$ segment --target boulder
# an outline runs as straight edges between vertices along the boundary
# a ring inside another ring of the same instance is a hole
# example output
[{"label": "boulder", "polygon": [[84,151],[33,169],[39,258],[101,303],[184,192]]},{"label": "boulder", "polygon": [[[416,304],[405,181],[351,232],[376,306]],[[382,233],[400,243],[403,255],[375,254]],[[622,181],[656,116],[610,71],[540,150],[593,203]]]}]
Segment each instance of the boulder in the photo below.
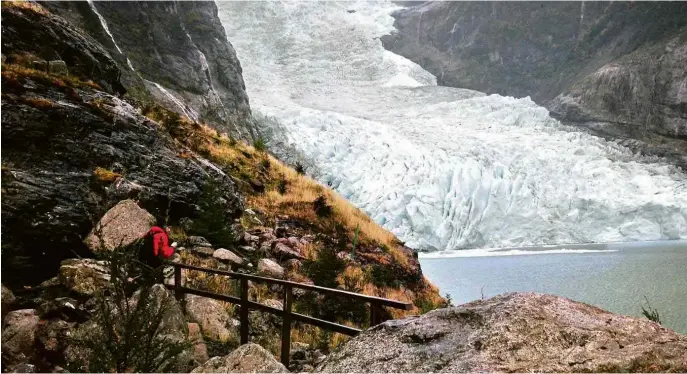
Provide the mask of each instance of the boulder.
[{"label": "boulder", "polygon": [[201,236],[189,236],[186,241],[188,246],[193,247],[212,247],[212,245],[208,240]]},{"label": "boulder", "polygon": [[243,265],[244,262],[242,258],[237,255],[229,250],[221,248],[214,251],[213,256],[216,259],[223,262],[238,265]]},{"label": "boulder", "polygon": [[2,320],[6,316],[12,306],[16,301],[14,294],[8,288],[1,284],[1,302]]},{"label": "boulder", "polygon": [[34,350],[35,335],[39,321],[39,317],[35,309],[22,309],[8,313],[4,321],[2,329],[2,357],[3,365],[14,365],[24,363],[29,363],[35,355]]},{"label": "boulder", "polygon": [[94,252],[99,252],[104,250],[111,251],[117,248],[130,245],[135,241],[144,237],[156,222],[155,218],[145,210],[139,207],[135,201],[127,199],[120,202],[105,213],[105,214],[96,225],[85,240],[86,245]]},{"label": "boulder", "polygon": [[207,347],[202,336],[200,326],[196,323],[188,323],[188,340],[192,345],[192,355],[194,366],[195,367],[204,363],[209,359]]},{"label": "boulder", "polygon": [[259,242],[260,238],[247,232],[244,232],[241,238],[241,242],[244,244],[251,245],[257,244]]},{"label": "boulder", "polygon": [[75,292],[83,295],[92,296],[98,290],[104,287],[107,287],[111,279],[107,265],[104,261],[99,261],[92,259],[69,259],[62,262],[59,271],[59,279],[62,285]]},{"label": "boulder", "polygon": [[61,60],[52,60],[54,61],[49,61],[48,66],[48,70],[50,74],[57,75],[68,75],[68,73],[67,66],[65,62]]},{"label": "boulder", "polygon": [[276,360],[272,354],[257,344],[250,343],[241,346],[228,355],[223,357],[214,357],[201,366],[193,370],[192,373],[283,373],[288,371],[281,363]]},{"label": "boulder", "polygon": [[298,259],[293,258],[295,259],[290,259],[285,262],[284,264],[284,268],[289,271],[293,272],[297,272],[301,269],[302,265],[302,262]]},{"label": "boulder", "polygon": [[228,328],[230,325],[230,318],[225,308],[217,301],[213,299],[192,295],[186,295],[186,303],[185,308],[187,313],[191,319],[199,324],[203,334],[211,339],[221,341],[226,341],[232,336],[232,332]]},{"label": "boulder", "polygon": [[299,250],[295,248],[290,247],[282,242],[277,242],[274,246],[272,250],[273,255],[277,258],[282,260],[293,259],[293,258],[298,259],[304,259]]},{"label": "boulder", "polygon": [[212,247],[194,247],[190,249],[191,253],[203,257],[211,257],[214,255],[215,251]]},{"label": "boulder", "polygon": [[345,343],[329,356],[315,371],[321,372],[523,372],[568,372],[687,371],[687,338],[648,320],[617,315],[592,306],[560,297],[535,293],[509,293],[485,300],[479,300],[455,307],[435,310],[421,316],[387,321],[368,330]]},{"label": "boulder", "polygon": [[284,278],[284,270],[279,264],[274,261],[270,259],[263,258],[258,261],[257,269],[259,273],[270,277],[277,278]]},{"label": "boulder", "polygon": [[38,351],[43,359],[49,362],[64,364],[64,353],[69,343],[70,331],[73,327],[74,323],[69,323],[63,320],[57,319],[45,320],[40,321],[37,327],[35,335],[35,341]]}]

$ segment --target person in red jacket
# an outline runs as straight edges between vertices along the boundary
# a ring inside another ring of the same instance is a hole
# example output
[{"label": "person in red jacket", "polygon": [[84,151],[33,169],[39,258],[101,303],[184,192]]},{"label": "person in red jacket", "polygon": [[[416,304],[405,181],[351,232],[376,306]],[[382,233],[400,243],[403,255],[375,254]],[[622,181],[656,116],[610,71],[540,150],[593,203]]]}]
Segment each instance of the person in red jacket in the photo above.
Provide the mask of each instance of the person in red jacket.
[{"label": "person in red jacket", "polygon": [[144,246],[140,253],[140,261],[154,269],[156,269],[163,265],[163,260],[171,260],[175,252],[175,248],[169,244],[169,239],[167,233],[163,228],[154,225],[145,236]]}]

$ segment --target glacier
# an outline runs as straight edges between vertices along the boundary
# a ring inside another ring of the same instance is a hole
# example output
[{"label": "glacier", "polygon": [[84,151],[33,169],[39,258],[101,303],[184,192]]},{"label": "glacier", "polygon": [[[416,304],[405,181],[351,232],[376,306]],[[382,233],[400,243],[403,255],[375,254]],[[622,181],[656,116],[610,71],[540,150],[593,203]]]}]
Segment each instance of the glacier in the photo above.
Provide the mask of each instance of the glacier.
[{"label": "glacier", "polygon": [[390,2],[217,2],[220,18],[242,64],[243,75],[254,112],[275,119],[282,139],[318,167],[314,177],[333,188],[414,249],[442,250],[550,244],[687,239],[687,176],[679,169],[658,159],[636,155],[621,145],[566,126],[549,116],[548,111],[527,98],[506,97],[462,89],[436,86],[436,78],[411,61],[383,49],[379,37],[394,31],[391,13],[401,7]]}]

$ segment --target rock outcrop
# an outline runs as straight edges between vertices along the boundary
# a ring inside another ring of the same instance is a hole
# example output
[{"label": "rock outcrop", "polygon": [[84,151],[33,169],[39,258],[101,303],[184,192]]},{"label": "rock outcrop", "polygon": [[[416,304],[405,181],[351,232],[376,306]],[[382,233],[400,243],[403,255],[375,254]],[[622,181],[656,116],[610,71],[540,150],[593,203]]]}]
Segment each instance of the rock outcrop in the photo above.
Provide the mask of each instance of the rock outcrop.
[{"label": "rock outcrop", "polygon": [[11,366],[27,362],[35,355],[34,350],[34,343],[36,331],[39,321],[39,317],[34,309],[21,309],[9,313],[4,320],[2,328],[2,360],[3,366],[9,365]]},{"label": "rock outcrop", "polygon": [[193,370],[192,373],[244,373],[248,372],[255,373],[284,373],[289,371],[285,367],[272,356],[272,354],[257,344],[250,343],[241,346],[228,355],[223,357],[214,357],[201,366]]},{"label": "rock outcrop", "polygon": [[317,368],[318,372],[528,372],[625,372],[670,371],[679,372],[687,370],[687,338],[650,321],[617,315],[592,306],[556,296],[531,293],[511,293],[450,308],[434,310],[422,316],[389,321],[368,330],[339,347]]},{"label": "rock outcrop", "polygon": [[110,282],[111,277],[106,262],[92,259],[67,259],[60,264],[59,275],[59,279],[60,283],[70,290],[79,294],[87,296],[93,296],[97,291],[106,288]]},{"label": "rock outcrop", "polygon": [[215,2],[184,2],[180,1],[111,3],[97,2],[92,3],[74,2],[44,2],[44,6],[80,27],[104,46],[122,69],[122,81],[132,95],[140,99],[153,98],[167,108],[195,120],[201,120],[235,137],[250,140],[256,137],[250,118],[251,113],[243,79],[241,66],[219,20]]},{"label": "rock outcrop", "polygon": [[71,24],[60,17],[35,10],[30,7],[10,6],[2,5],[2,46],[3,56],[8,56],[7,62],[3,59],[3,63],[14,63],[19,58],[30,58],[25,54],[30,54],[44,61],[61,60],[69,69],[70,73],[88,80],[93,80],[108,92],[113,93],[123,93],[125,89],[120,80],[121,74],[116,62],[111,58],[109,53],[96,40],[84,34]]},{"label": "rock outcrop", "polygon": [[203,334],[211,339],[219,341],[226,341],[232,336],[232,332],[229,330],[230,326],[230,318],[227,312],[224,308],[218,301],[211,299],[194,295],[186,295],[186,312],[190,318],[199,324]]},{"label": "rock outcrop", "polygon": [[86,240],[86,244],[93,252],[110,251],[123,247],[129,246],[134,242],[144,237],[156,222],[156,218],[143,209],[139,207],[135,201],[128,199],[119,202],[109,210],[104,215],[91,231]]},{"label": "rock outcrop", "polygon": [[3,153],[2,186],[3,274],[3,281],[9,284],[21,276],[25,282],[32,276],[35,284],[55,274],[61,260],[76,255],[88,256],[90,252],[82,241],[102,214],[113,204],[123,199],[133,198],[160,222],[193,216],[199,212],[197,202],[207,181],[216,181],[221,198],[217,202],[228,217],[239,215],[243,208],[243,202],[232,179],[211,163],[194,154],[179,156],[184,147],[177,144],[161,125],[139,114],[136,109],[123,100],[89,87],[63,88],[29,74],[8,76],[5,69],[2,80],[2,147]]},{"label": "rock outcrop", "polygon": [[[687,81],[685,52],[687,29],[687,3],[577,2],[425,2],[394,13],[396,31],[382,38],[384,47],[417,63],[437,77],[438,84],[518,97],[529,96],[539,104],[547,107],[560,119],[597,130],[603,135],[621,139],[628,137],[643,142],[636,149],[660,155],[686,154],[687,146],[672,139],[684,139],[687,128],[685,85]],[[665,138],[669,144],[660,145]]]}]

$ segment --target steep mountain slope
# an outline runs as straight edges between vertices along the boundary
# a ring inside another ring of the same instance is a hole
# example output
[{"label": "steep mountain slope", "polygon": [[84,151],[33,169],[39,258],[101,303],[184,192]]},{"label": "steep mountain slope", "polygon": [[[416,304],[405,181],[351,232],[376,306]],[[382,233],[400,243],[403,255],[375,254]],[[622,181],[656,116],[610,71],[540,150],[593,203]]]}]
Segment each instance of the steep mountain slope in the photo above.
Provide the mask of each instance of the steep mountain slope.
[{"label": "steep mountain slope", "polygon": [[[416,311],[435,307],[443,302],[437,291],[423,276],[417,257],[395,237],[330,189],[288,167],[265,152],[229,137],[208,126],[151,103],[141,105],[135,100],[118,97],[89,79],[103,79],[112,86],[117,82],[101,78],[102,72],[117,66],[96,42],[62,19],[31,3],[3,2],[3,43],[15,31],[27,39],[43,35],[43,56],[54,56],[62,46],[79,46],[67,69],[81,75],[41,70],[40,58],[20,49],[16,43],[12,55],[2,57],[2,183],[3,283],[14,290],[32,287],[55,275],[62,259],[94,255],[83,241],[102,214],[122,199],[131,199],[154,216],[158,225],[167,226],[184,241],[199,225],[188,227],[188,222],[208,222],[210,233],[223,232],[221,245],[258,263],[269,255],[281,270],[281,276],[331,287],[338,287],[415,302]],[[89,55],[101,64],[91,77],[79,66]],[[267,238],[265,248],[239,247],[239,243],[257,246],[256,232]],[[5,28],[25,21],[30,20],[34,27]],[[299,251],[284,248],[290,240],[298,242]],[[294,257],[304,264],[283,270]],[[297,240],[294,235],[307,238],[307,247]],[[250,266],[243,271],[257,271]]]},{"label": "steep mountain slope", "polygon": [[140,99],[154,99],[170,109],[195,120],[201,120],[235,137],[251,140],[257,136],[250,120],[251,113],[241,73],[241,66],[217,16],[217,9],[214,2],[90,2],[69,1],[40,3],[52,12],[63,17],[79,27],[103,45],[121,67],[123,83],[131,95]]},{"label": "steep mountain slope", "polygon": [[410,59],[437,76],[438,84],[518,97],[529,96],[540,105],[545,105],[561,120],[584,125],[614,138],[630,137],[642,142],[636,148],[663,155],[678,154],[676,163],[687,166],[687,145],[674,139],[684,139],[687,129],[686,60],[683,53],[686,46],[687,4],[679,2],[434,2],[417,5],[394,13],[396,31],[382,38],[385,48]]}]

